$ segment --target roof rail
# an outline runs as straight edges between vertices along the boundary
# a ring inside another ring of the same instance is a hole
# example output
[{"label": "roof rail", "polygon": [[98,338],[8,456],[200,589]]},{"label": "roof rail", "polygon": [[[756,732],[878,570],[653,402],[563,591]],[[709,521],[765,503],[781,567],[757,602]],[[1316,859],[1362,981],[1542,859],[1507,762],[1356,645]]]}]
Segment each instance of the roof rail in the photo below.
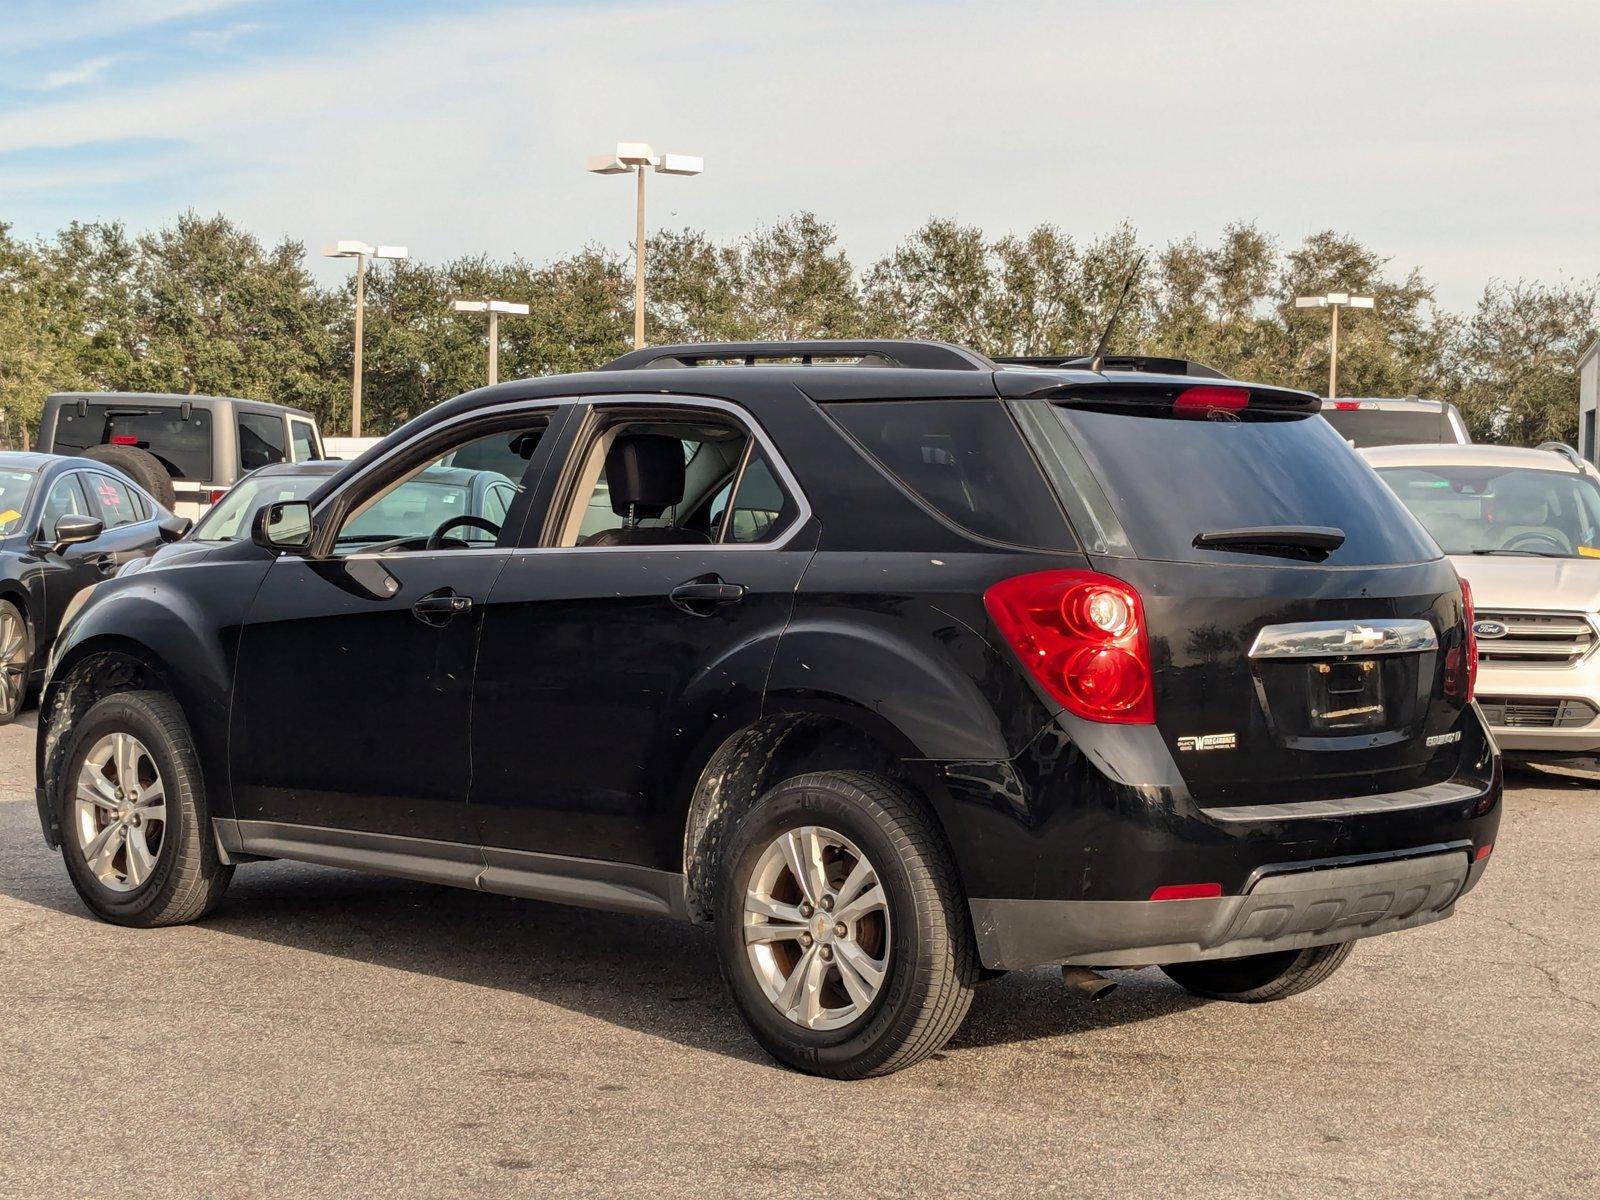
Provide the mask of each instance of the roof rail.
[{"label": "roof rail", "polygon": [[[1103,370],[1178,375],[1223,379],[1228,378],[1225,374],[1204,364],[1181,358],[1135,355],[1107,355],[1103,360]],[[1061,356],[995,356],[992,361],[1003,366],[1008,365],[1064,369],[1091,369],[1092,355],[1065,355]]]},{"label": "roof rail", "polygon": [[1586,465],[1585,461],[1576,449],[1567,444],[1556,441],[1547,441],[1537,446],[1536,450],[1553,452],[1562,456],[1573,465],[1580,468]]},{"label": "roof rail", "polygon": [[[733,342],[655,346],[633,350],[598,368],[602,370],[632,370],[740,363],[751,367],[763,361],[798,361],[798,365],[850,365],[928,369],[994,371],[995,363],[981,354],[961,347],[930,340],[863,339],[818,339],[810,340]],[[814,362],[818,359],[856,359],[856,363]]]}]

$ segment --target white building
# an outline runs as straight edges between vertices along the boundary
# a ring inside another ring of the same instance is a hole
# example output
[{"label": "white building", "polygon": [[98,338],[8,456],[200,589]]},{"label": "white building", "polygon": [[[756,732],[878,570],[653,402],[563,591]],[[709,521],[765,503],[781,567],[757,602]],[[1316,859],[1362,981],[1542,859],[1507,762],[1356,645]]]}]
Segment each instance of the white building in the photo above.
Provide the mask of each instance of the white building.
[{"label": "white building", "polygon": [[1582,455],[1588,462],[1600,464],[1600,448],[1597,444],[1597,408],[1600,404],[1600,338],[1581,352],[1578,363],[1579,381],[1579,447]]}]

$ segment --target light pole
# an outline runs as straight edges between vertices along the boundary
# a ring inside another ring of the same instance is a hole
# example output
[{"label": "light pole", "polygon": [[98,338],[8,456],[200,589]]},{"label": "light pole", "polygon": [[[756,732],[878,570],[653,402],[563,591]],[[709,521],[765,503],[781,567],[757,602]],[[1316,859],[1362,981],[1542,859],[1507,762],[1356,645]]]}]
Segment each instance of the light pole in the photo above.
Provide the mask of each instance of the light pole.
[{"label": "light pole", "polygon": [[486,312],[489,318],[488,333],[488,383],[491,387],[498,382],[498,359],[499,345],[498,320],[500,315],[528,315],[530,308],[529,304],[490,299],[479,300],[457,299],[452,301],[452,308],[458,312]]},{"label": "light pole", "polygon": [[376,246],[354,240],[340,240],[322,250],[324,256],[334,258],[353,258],[357,259],[351,416],[351,437],[361,437],[361,410],[365,280],[368,261],[372,258],[393,259],[405,259],[409,257],[407,248],[402,246]]},{"label": "light pole", "polygon": [[661,174],[689,176],[702,174],[705,160],[697,156],[666,154],[659,155],[646,143],[625,142],[617,144],[615,153],[588,156],[587,171],[605,175],[633,172],[637,174],[634,345],[638,349],[644,347],[645,275],[645,172],[647,167]]},{"label": "light pole", "polygon": [[1324,295],[1296,297],[1294,305],[1298,308],[1331,308],[1330,358],[1328,396],[1331,401],[1336,397],[1337,377],[1339,321],[1339,310],[1344,307],[1367,309],[1374,309],[1374,298],[1369,296],[1353,296],[1346,292],[1331,292]]}]

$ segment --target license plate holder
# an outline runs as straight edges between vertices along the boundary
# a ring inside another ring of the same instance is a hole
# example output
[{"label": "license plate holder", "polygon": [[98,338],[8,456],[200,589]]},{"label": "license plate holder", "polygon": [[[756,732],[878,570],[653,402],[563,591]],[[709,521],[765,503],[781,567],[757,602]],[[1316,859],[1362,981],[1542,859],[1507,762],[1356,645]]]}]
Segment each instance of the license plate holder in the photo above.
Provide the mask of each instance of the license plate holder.
[{"label": "license plate holder", "polygon": [[1379,662],[1373,659],[1310,663],[1308,709],[1312,734],[1328,736],[1382,730],[1387,726],[1387,708],[1384,692],[1383,671]]}]

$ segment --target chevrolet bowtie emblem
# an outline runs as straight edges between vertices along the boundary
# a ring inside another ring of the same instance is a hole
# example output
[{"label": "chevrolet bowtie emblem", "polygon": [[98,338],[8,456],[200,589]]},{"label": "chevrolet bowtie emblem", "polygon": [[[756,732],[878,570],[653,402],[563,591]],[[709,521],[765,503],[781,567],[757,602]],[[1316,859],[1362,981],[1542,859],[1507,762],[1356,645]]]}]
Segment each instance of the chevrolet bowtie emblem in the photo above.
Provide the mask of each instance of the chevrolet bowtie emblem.
[{"label": "chevrolet bowtie emblem", "polygon": [[1387,633],[1364,625],[1358,625],[1344,633],[1343,644],[1347,648],[1372,649],[1382,645],[1387,639]]}]

